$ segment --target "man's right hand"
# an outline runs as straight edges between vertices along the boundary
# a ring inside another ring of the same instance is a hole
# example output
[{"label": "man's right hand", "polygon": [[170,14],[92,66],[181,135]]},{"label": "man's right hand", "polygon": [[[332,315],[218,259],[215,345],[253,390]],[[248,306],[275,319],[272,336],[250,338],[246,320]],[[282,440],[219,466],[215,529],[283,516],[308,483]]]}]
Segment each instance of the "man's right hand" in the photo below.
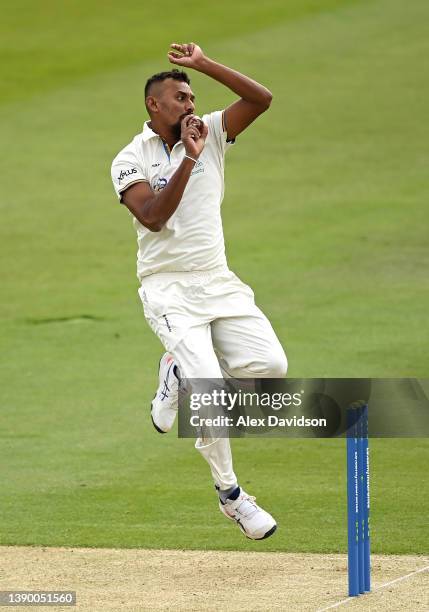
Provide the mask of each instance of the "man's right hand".
[{"label": "man's right hand", "polygon": [[186,154],[196,159],[197,159],[203,150],[208,133],[208,127],[199,118],[192,114],[189,114],[181,121],[181,139],[185,148]]}]

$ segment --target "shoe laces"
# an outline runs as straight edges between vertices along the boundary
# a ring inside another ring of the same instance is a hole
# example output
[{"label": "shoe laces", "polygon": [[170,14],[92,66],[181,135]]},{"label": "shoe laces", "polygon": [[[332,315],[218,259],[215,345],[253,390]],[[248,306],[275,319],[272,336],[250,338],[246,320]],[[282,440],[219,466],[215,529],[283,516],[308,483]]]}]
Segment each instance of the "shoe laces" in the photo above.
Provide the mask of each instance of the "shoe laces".
[{"label": "shoe laces", "polygon": [[241,494],[237,500],[237,506],[233,508],[234,512],[246,518],[251,518],[255,513],[259,511],[259,508],[255,502],[257,497],[245,494]]}]

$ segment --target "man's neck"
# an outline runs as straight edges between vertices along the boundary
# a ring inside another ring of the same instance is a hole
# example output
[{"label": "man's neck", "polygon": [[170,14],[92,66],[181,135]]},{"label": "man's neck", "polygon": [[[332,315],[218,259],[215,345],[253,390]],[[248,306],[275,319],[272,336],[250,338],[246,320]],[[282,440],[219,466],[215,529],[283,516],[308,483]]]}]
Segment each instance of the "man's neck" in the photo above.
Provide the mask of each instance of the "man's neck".
[{"label": "man's neck", "polygon": [[167,127],[163,126],[159,126],[152,120],[148,121],[148,125],[152,131],[159,135],[163,141],[167,144],[170,150],[174,147],[174,146],[179,140],[176,135],[172,131],[172,130]]}]

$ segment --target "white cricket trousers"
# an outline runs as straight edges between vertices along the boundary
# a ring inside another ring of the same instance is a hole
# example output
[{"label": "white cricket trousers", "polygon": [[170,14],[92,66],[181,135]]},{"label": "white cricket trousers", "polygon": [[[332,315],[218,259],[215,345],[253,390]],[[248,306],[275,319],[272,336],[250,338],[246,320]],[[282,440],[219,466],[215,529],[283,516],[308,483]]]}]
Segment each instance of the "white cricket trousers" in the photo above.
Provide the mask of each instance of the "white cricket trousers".
[{"label": "white cricket trousers", "polygon": [[[267,318],[255,304],[253,291],[227,268],[221,267],[206,271],[158,273],[143,278],[139,292],[144,308],[145,318],[168,352],[172,354],[179,367],[181,376],[185,378],[220,378],[224,377],[251,378],[283,378],[287,371],[287,359],[278,339]],[[226,490],[238,484],[234,473],[229,438],[198,438],[195,445],[209,464],[215,484],[222,490]]]}]

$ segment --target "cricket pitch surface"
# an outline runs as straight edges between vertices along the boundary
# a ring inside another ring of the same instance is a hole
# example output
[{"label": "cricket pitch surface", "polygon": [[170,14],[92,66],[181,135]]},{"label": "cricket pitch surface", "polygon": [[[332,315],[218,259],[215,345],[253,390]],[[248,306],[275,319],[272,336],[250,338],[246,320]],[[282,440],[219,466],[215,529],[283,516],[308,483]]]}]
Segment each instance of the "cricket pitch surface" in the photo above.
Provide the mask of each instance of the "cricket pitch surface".
[{"label": "cricket pitch surface", "polygon": [[[77,607],[49,606],[53,610],[81,610],[92,612],[111,610],[154,611],[158,610],[191,611],[213,611],[223,609],[230,611],[320,611],[325,609],[411,611],[426,610],[429,599],[429,557],[417,556],[372,555],[372,593],[356,598],[347,598],[347,570],[346,555],[332,554],[261,553],[249,552],[119,549],[53,548],[0,546],[0,590],[76,590]],[[29,607],[13,606],[14,610],[28,611]]]}]

